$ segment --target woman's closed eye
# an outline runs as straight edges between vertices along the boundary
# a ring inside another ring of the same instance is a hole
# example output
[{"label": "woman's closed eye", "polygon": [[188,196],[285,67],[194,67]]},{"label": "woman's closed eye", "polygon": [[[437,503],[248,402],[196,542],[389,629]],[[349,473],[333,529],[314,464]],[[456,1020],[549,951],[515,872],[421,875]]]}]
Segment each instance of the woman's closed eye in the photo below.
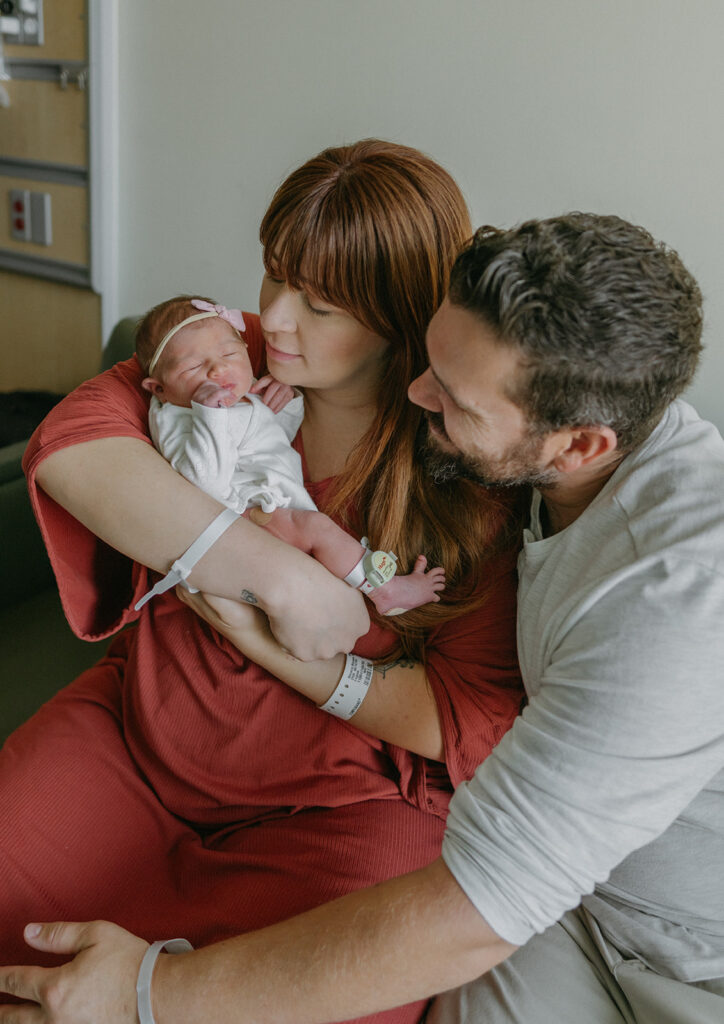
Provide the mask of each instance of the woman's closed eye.
[{"label": "woman's closed eye", "polygon": [[306,292],[301,292],[304,304],[309,310],[309,311],[318,316],[327,316],[331,314],[332,310],[321,309],[312,304],[312,302]]}]

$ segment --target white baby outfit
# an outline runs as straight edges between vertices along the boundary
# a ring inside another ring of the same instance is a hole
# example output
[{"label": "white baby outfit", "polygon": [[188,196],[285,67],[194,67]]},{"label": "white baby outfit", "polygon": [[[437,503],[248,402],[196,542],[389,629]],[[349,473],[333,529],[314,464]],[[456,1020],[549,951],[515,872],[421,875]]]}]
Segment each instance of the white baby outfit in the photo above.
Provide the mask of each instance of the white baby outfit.
[{"label": "white baby outfit", "polygon": [[231,408],[213,408],[194,403],[188,408],[162,403],[154,395],[149,410],[149,422],[152,440],[160,452],[180,474],[210,495],[240,514],[250,507],[260,507],[266,512],[288,507],[313,511],[316,507],[303,485],[301,459],[290,443],[296,434],[303,418],[303,398],[298,394],[276,415],[257,396],[251,394]]}]

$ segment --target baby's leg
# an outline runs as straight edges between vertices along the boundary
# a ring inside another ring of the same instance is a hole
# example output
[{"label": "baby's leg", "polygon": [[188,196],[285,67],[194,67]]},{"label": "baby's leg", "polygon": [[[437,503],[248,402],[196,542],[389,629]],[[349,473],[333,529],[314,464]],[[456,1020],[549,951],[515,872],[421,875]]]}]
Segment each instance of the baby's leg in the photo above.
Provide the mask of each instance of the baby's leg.
[{"label": "baby's leg", "polygon": [[[251,520],[264,527],[272,534],[312,556],[340,579],[344,579],[354,568],[365,553],[365,548],[323,513],[309,510],[277,509],[270,514],[254,509],[247,514]],[[419,556],[412,573],[407,576],[396,576],[367,595],[381,614],[398,614],[432,601],[439,601],[438,592],[444,588],[444,570],[440,568],[426,571],[426,558]]]}]

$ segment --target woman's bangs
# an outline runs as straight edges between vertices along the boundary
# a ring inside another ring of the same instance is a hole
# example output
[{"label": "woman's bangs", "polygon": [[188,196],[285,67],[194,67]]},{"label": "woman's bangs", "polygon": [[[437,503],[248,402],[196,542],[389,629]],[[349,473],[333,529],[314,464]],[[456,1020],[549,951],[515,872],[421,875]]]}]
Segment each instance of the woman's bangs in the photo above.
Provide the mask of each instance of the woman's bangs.
[{"label": "woman's bangs", "polygon": [[356,315],[359,304],[359,272],[367,261],[354,252],[340,225],[339,212],[328,205],[315,205],[310,208],[298,205],[294,210],[281,210],[265,219],[262,235],[264,268],[270,277],[282,279],[292,288],[309,291],[319,298]]}]

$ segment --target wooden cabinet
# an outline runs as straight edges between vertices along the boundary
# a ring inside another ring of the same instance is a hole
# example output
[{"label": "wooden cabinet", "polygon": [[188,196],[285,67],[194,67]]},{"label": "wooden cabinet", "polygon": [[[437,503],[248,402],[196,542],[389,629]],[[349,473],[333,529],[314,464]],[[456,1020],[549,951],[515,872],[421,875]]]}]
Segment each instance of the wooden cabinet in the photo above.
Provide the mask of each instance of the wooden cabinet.
[{"label": "wooden cabinet", "polygon": [[5,83],[10,100],[10,107],[0,109],[0,157],[45,164],[71,166],[88,170],[88,131],[87,92],[70,83],[64,90],[57,82],[17,79]]},{"label": "wooden cabinet", "polygon": [[[3,321],[0,336],[0,388],[4,390],[28,389],[67,391],[98,370],[102,345],[101,324],[101,297],[91,289],[91,231],[89,177],[89,90],[94,84],[88,80],[88,8],[86,0],[45,1],[44,6],[44,42],[41,46],[5,45],[5,56],[11,80],[4,83],[11,105],[0,108],[0,307]],[[9,194],[14,188],[49,194],[52,229],[52,244],[16,239],[12,234],[13,213]]]},{"label": "wooden cabinet", "polygon": [[2,313],[2,333],[0,367],[0,390],[45,390],[61,393],[69,392],[80,382],[97,373],[100,362],[100,297],[91,291],[31,276],[0,271],[0,309]]}]

